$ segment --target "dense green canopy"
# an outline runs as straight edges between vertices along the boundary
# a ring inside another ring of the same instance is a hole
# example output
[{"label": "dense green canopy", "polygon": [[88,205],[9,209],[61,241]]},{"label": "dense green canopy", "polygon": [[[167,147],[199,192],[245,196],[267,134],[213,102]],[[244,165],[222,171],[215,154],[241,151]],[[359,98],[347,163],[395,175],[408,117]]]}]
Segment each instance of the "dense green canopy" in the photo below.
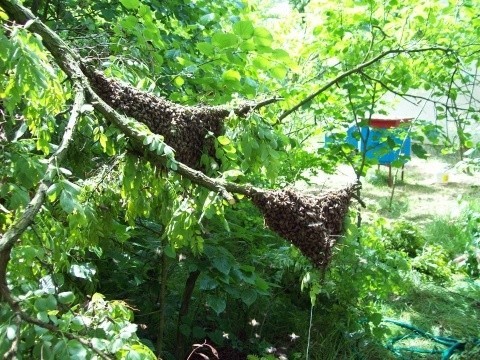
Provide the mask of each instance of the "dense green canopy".
[{"label": "dense green canopy", "polygon": [[[478,64],[480,21],[478,1],[284,1],[82,0],[0,0],[0,236],[0,353],[7,359],[45,358],[50,359],[182,359],[201,351],[227,359],[288,354],[292,358],[308,357],[312,342],[298,344],[288,306],[303,311],[320,302],[346,335],[361,331],[366,344],[373,344],[386,333],[374,305],[401,290],[402,271],[409,271],[408,253],[393,254],[359,217],[354,225],[347,212],[351,196],[363,204],[359,185],[340,190],[336,183],[328,186],[336,190],[318,198],[293,189],[299,180],[309,180],[318,171],[332,173],[343,164],[355,170],[350,185],[363,180],[367,170],[380,162],[355,144],[366,140],[362,131],[374,117],[391,117],[398,108],[414,119],[394,135],[382,138],[387,151],[398,151],[406,137],[412,138],[414,156],[427,157],[427,145],[441,144],[443,154],[453,154],[459,166],[468,171],[479,170],[480,139],[474,134],[479,122]],[[379,255],[379,263],[367,268],[357,261]],[[291,290],[299,283],[310,292],[304,298]],[[410,157],[400,154],[391,165],[400,168]],[[332,255],[340,258],[328,271]],[[335,247],[345,233],[344,248]]]}]

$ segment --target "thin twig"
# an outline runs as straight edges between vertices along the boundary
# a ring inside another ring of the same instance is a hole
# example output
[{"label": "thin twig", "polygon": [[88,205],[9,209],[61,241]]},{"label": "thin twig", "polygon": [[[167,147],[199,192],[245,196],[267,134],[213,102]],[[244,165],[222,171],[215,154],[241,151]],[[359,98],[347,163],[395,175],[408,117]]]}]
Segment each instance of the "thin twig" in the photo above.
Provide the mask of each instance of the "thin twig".
[{"label": "thin twig", "polygon": [[388,50],[365,62],[339,75],[330,81],[319,89],[308,96],[291,108],[282,113],[278,118],[278,122],[280,122],[284,119],[303,106],[309,103],[316,97],[337,83],[355,73],[359,72],[363,69],[378,62],[389,55],[409,54],[413,53],[435,51],[441,51],[446,53],[452,51],[452,49],[438,46],[432,46],[430,47],[421,48],[415,49],[392,49]]}]

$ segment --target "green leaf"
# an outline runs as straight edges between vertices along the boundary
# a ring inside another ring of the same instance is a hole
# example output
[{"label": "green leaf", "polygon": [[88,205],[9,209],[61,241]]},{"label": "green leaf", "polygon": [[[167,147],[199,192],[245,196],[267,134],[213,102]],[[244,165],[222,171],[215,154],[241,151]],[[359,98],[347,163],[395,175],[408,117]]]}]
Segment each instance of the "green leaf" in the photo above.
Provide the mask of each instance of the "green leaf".
[{"label": "green leaf", "polygon": [[242,301],[248,306],[252,305],[256,300],[258,295],[257,291],[253,290],[255,289],[247,288],[249,289],[246,289],[242,292],[241,297]]},{"label": "green leaf", "polygon": [[225,71],[222,76],[224,80],[229,81],[239,81],[241,78],[241,76],[239,72],[235,70],[231,69],[226,71]]},{"label": "green leaf", "polygon": [[214,13],[209,13],[200,17],[198,21],[199,21],[200,24],[205,25],[215,20],[216,16],[216,14]]},{"label": "green leaf", "polygon": [[155,138],[153,135],[148,135],[144,137],[143,141],[143,145],[148,145],[152,143]]},{"label": "green leaf", "polygon": [[49,201],[52,202],[56,200],[57,196],[61,189],[61,188],[58,183],[54,183],[47,189],[46,193]]},{"label": "green leaf", "polygon": [[120,0],[120,1],[125,8],[130,9],[137,9],[140,5],[140,1],[138,0]]},{"label": "green leaf", "polygon": [[76,315],[78,316],[73,317],[70,322],[70,327],[72,330],[77,331],[84,330],[87,326],[89,322],[87,320],[88,318],[84,316],[80,315]]},{"label": "green leaf", "polygon": [[224,33],[216,32],[212,37],[212,43],[220,48],[226,48],[236,46],[238,43],[238,38],[236,35],[229,33]]},{"label": "green leaf", "polygon": [[7,17],[6,13],[1,10],[0,11],[0,20],[8,20],[8,15]]},{"label": "green leaf", "polygon": [[202,290],[212,290],[218,287],[218,282],[214,279],[207,275],[203,275],[199,280],[199,289]]},{"label": "green leaf", "polygon": [[93,338],[89,341],[91,341],[92,346],[99,350],[103,351],[104,350],[107,348],[108,342],[107,340],[99,338]]},{"label": "green leaf", "polygon": [[256,44],[263,46],[267,46],[267,47],[271,45],[273,41],[273,37],[269,31],[265,28],[261,27],[258,27],[254,29],[254,40]]},{"label": "green leaf", "polygon": [[62,304],[71,304],[75,300],[75,296],[73,292],[69,291],[65,292],[62,292],[58,294],[58,301]]},{"label": "green leaf", "polygon": [[170,245],[168,245],[164,247],[164,251],[166,256],[170,258],[176,258],[176,254],[175,249]]},{"label": "green leaf", "polygon": [[231,262],[225,257],[214,257],[212,261],[213,266],[220,272],[226,275],[228,275],[232,266]]},{"label": "green leaf", "polygon": [[233,25],[233,29],[235,34],[246,40],[252,37],[254,33],[254,28],[251,22],[249,21],[239,21]]},{"label": "green leaf", "polygon": [[68,357],[67,350],[66,340],[63,339],[56,343],[56,344],[53,348],[53,352],[55,355],[56,356],[55,359],[67,358]]},{"label": "green leaf", "polygon": [[374,313],[369,316],[370,323],[371,322],[376,326],[377,326],[381,323],[382,319],[383,318],[381,313]]},{"label": "green leaf", "polygon": [[117,353],[124,345],[125,340],[121,338],[117,338],[112,342],[110,344],[110,352],[115,353]]},{"label": "green leaf", "polygon": [[202,339],[206,336],[206,332],[205,332],[204,328],[198,326],[194,326],[192,330],[192,334],[194,338],[198,339]]},{"label": "green leaf", "polygon": [[133,16],[130,15],[120,21],[120,24],[127,30],[133,30],[137,26],[138,22],[137,18]]},{"label": "green leaf", "polygon": [[252,62],[255,67],[263,70],[267,70],[271,68],[271,61],[267,58],[264,56],[257,56]]},{"label": "green leaf", "polygon": [[186,324],[182,324],[179,328],[180,331],[183,335],[187,337],[190,336],[191,331],[190,326]]},{"label": "green leaf", "polygon": [[178,167],[177,162],[175,161],[169,161],[168,160],[167,165],[171,170],[176,171]]},{"label": "green leaf", "polygon": [[57,308],[57,301],[53,295],[49,295],[48,297],[44,298],[44,297],[36,299],[34,304],[35,308],[39,311],[43,311],[54,310]]},{"label": "green leaf", "polygon": [[284,80],[287,74],[287,69],[286,67],[281,65],[278,65],[271,68],[270,72],[272,76],[280,80]]},{"label": "green leaf", "polygon": [[57,301],[55,297],[51,294],[50,295],[49,294],[45,300],[46,310],[55,310],[57,306]]},{"label": "green leaf", "polygon": [[217,138],[217,139],[220,145],[221,144],[223,146],[230,144],[231,141],[230,140],[227,136],[222,135]]},{"label": "green leaf", "polygon": [[77,205],[76,201],[73,199],[72,195],[69,191],[65,190],[64,189],[61,193],[60,198],[60,205],[65,212],[68,213],[72,213],[76,207]]},{"label": "green leaf", "polygon": [[88,353],[86,349],[84,347],[79,341],[74,339],[75,340],[69,340],[67,344],[68,351],[71,360],[83,360],[87,358],[88,358]]},{"label": "green leaf", "polygon": [[174,150],[169,146],[165,146],[165,148],[163,150],[163,154],[168,158],[174,158]]},{"label": "green leaf", "polygon": [[181,76],[177,76],[177,78],[176,76],[174,82],[177,87],[180,87],[184,85],[185,81]]},{"label": "green leaf", "polygon": [[144,356],[138,352],[134,350],[130,350],[127,354],[125,358],[125,360],[140,360],[144,359]]},{"label": "green leaf", "polygon": [[426,159],[428,158],[428,154],[425,150],[420,144],[414,144],[416,143],[412,144],[412,152],[418,157],[422,159]]},{"label": "green leaf", "polygon": [[[48,323],[49,321],[49,319],[47,311],[38,311],[36,315],[37,319],[43,322]],[[42,334],[48,331],[47,329],[41,328],[37,328],[36,330],[37,334]]]},{"label": "green leaf", "polygon": [[265,294],[268,292],[269,286],[267,282],[263,279],[257,276],[255,279],[255,286],[258,292],[265,293]]},{"label": "green leaf", "polygon": [[199,42],[201,43],[197,43],[196,48],[203,54],[209,56],[214,54],[214,47],[211,43],[203,42]]},{"label": "green leaf", "polygon": [[71,275],[81,279],[92,280],[93,275],[95,275],[97,271],[96,272],[96,268],[92,265],[88,263],[82,263],[80,264],[72,264],[69,271]]},{"label": "green leaf", "polygon": [[62,181],[64,189],[69,192],[72,196],[78,195],[80,193],[81,189],[82,188],[74,183],[73,183],[66,179],[63,179]]},{"label": "green leaf", "polygon": [[226,308],[226,302],[224,298],[221,298],[217,296],[211,295],[207,295],[206,300],[206,304],[215,311],[217,315],[218,315],[223,312]]},{"label": "green leaf", "polygon": [[107,147],[107,143],[108,139],[106,135],[103,133],[102,132],[99,136],[99,142],[104,152],[106,152]]}]

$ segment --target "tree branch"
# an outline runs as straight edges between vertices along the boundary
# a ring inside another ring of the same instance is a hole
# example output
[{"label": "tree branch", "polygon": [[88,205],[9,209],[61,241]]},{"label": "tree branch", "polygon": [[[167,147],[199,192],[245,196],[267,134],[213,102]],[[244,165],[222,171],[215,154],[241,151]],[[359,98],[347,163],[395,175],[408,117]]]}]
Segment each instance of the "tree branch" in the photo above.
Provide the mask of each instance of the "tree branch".
[{"label": "tree branch", "polygon": [[359,72],[363,69],[370,66],[375,63],[388,56],[389,55],[397,55],[405,53],[409,54],[413,53],[433,51],[440,51],[446,53],[452,51],[450,48],[448,48],[437,46],[415,49],[406,50],[408,49],[392,49],[388,50],[365,62],[339,75],[327,83],[319,89],[311,94],[291,108],[292,109],[287,110],[280,115],[277,122],[280,122],[284,119],[303,106],[307,104],[314,99],[314,98],[342,80],[355,73]]},{"label": "tree branch", "polygon": [[19,303],[11,295],[9,291],[2,293],[3,299],[7,302],[18,317],[25,322],[48,330],[52,332],[61,334],[61,335],[70,340],[77,340],[83,345],[87,347],[97,354],[101,358],[105,360],[113,360],[114,358],[108,355],[94,347],[91,342],[77,335],[67,332],[63,332],[56,326],[52,324],[48,323],[42,321],[32,317],[27,314],[21,309]]},{"label": "tree branch", "polygon": [[[371,81],[375,82],[379,84],[386,90],[391,93],[400,97],[406,101],[414,105],[419,105],[408,98],[424,101],[431,103],[435,105],[439,104],[445,107],[448,105],[441,101],[435,100],[424,96],[405,93],[400,92],[394,89],[388,85],[384,82],[365,73],[366,72],[360,71],[361,75],[367,79]],[[468,109],[460,107],[455,107],[455,109],[464,111],[468,111]]]},{"label": "tree branch", "polygon": [[[120,114],[105,102],[102,99],[92,88],[89,83],[88,78],[82,71],[80,57],[61,40],[59,36],[39,20],[35,20],[29,27],[29,30],[38,34],[42,37],[45,47],[50,51],[56,62],[65,73],[80,84],[83,89],[91,98],[93,107],[103,115],[105,119],[119,128],[131,141],[135,149],[140,153],[145,154],[146,158],[158,164],[165,165],[166,161],[166,157],[158,155],[143,144],[146,134],[136,129],[132,125],[132,121]],[[262,191],[250,185],[241,185],[217,179],[211,178],[199,171],[193,169],[183,163],[177,162],[175,169],[170,169],[189,179],[194,183],[221,194],[230,204],[235,201],[233,197],[230,193],[236,193],[245,195],[250,197]],[[27,9],[16,2],[14,3],[4,0],[0,0],[0,4],[8,15],[14,20],[20,23],[25,23],[30,20],[34,20],[33,14]],[[261,105],[269,104],[280,99],[267,99],[259,104],[253,106],[253,108],[257,108]]]},{"label": "tree branch", "polygon": [[266,99],[257,103],[255,103],[245,104],[234,110],[235,114],[239,116],[244,116],[250,112],[266,106],[279,101],[283,100],[283,98],[274,96],[273,98]]},{"label": "tree branch", "polygon": [[[75,97],[69,120],[65,129],[62,140],[59,146],[49,159],[46,171],[40,183],[34,196],[24,211],[19,218],[0,238],[0,298],[8,303],[11,308],[20,319],[26,322],[49,330],[56,333],[59,333],[69,339],[74,339],[78,341],[83,345],[89,348],[104,360],[110,360],[114,359],[97,349],[87,340],[74,334],[63,332],[57,327],[53,325],[31,317],[22,310],[17,300],[14,299],[7,284],[7,267],[10,260],[10,256],[11,250],[15,243],[33,221],[45,200],[46,191],[57,175],[57,166],[65,156],[68,148],[73,138],[73,134],[81,112],[81,108],[85,102],[85,95],[83,87],[76,81],[74,81],[74,87]],[[18,339],[15,339],[10,349],[6,355],[6,359],[11,358],[16,358],[16,350]]]},{"label": "tree branch", "polygon": [[57,175],[57,167],[64,157],[71,141],[75,127],[79,117],[81,108],[85,101],[84,89],[76,82],[74,83],[75,93],[75,98],[70,117],[68,122],[61,142],[59,146],[49,159],[47,165],[47,169],[38,187],[34,196],[29,203],[21,216],[9,228],[0,238],[0,252],[11,249],[14,244],[33,221],[35,216],[39,211],[45,199],[46,192]]}]

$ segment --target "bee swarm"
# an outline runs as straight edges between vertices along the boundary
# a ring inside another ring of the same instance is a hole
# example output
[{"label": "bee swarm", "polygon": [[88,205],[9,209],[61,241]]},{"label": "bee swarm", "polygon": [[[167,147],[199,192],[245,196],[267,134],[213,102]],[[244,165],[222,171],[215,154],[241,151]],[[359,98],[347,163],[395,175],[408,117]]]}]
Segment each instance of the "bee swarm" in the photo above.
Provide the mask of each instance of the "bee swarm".
[{"label": "bee swarm", "polygon": [[165,99],[137,89],[129,85],[121,83],[115,80],[106,78],[100,71],[85,71],[93,88],[102,99],[116,110],[147,125],[152,132],[164,136],[164,141],[175,149],[175,156],[177,160],[191,167],[198,169],[201,155],[206,152],[211,154],[213,147],[213,140],[207,136],[211,132],[216,137],[223,133],[223,120],[231,113],[226,107],[218,106],[182,106]]},{"label": "bee swarm", "polygon": [[263,213],[267,226],[272,230],[295,245],[317,268],[324,269],[328,266],[332,253],[332,249],[343,230],[343,224],[355,187],[351,187],[330,192],[322,196],[300,194],[290,190],[259,192],[252,196],[253,202]]}]

